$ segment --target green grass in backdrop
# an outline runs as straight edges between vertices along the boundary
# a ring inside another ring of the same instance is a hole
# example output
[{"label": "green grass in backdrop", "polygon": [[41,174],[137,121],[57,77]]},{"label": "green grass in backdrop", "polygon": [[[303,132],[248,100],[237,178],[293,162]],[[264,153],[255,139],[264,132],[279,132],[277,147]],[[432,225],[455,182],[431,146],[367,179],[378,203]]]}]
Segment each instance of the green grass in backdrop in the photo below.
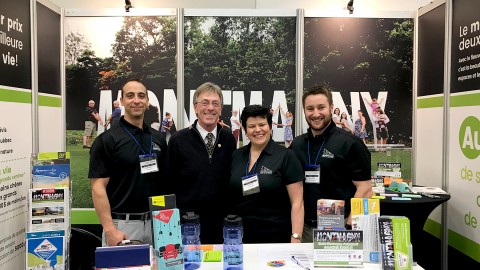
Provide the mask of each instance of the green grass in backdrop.
[{"label": "green grass in backdrop", "polygon": [[[67,130],[67,151],[69,151],[71,156],[71,173],[73,197],[72,208],[93,208],[93,203],[91,197],[91,190],[90,181],[88,178],[89,156],[89,149],[82,149],[82,141],[83,131],[75,130]],[[410,148],[406,149],[393,149],[389,151],[381,152],[371,152],[372,156],[372,176],[377,168],[377,163],[382,162],[392,162],[401,163],[402,178],[410,180],[411,178],[411,172],[412,152]]]}]

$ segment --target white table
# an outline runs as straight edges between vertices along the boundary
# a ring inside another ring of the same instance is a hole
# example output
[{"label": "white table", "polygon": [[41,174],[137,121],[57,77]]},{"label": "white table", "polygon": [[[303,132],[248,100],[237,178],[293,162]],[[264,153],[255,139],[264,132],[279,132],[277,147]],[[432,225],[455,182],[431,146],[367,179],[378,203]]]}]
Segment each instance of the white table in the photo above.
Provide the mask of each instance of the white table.
[{"label": "white table", "polygon": [[[244,244],[244,270],[301,270],[304,269],[290,260],[292,255],[299,256],[306,256],[312,259],[313,255],[313,243],[303,243],[301,244]],[[363,268],[320,268],[323,270],[337,270],[346,269],[350,270],[354,269],[377,270],[381,269],[381,264],[365,263]],[[213,262],[202,262],[200,269],[203,270],[223,270],[223,263],[219,262],[211,263]],[[281,267],[275,267],[267,266],[267,262],[268,262],[274,260],[281,260],[285,262],[285,265]],[[420,265],[415,265],[412,270],[424,270]],[[310,266],[310,270],[314,270],[311,264]]]}]

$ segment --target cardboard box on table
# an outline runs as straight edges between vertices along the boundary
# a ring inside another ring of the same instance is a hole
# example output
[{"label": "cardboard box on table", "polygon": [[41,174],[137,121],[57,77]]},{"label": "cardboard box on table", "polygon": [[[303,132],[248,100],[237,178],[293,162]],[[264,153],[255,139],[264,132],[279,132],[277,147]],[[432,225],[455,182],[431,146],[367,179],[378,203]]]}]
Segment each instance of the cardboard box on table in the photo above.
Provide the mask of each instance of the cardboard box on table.
[{"label": "cardboard box on table", "polygon": [[152,215],[152,224],[153,240],[156,258],[157,270],[183,270],[184,266],[184,257],[181,232],[180,214],[176,206],[175,194],[168,195],[149,197],[150,210]]},{"label": "cardboard box on table", "polygon": [[141,245],[128,245],[120,246],[98,247],[95,252],[95,265],[97,270],[104,269],[113,269],[117,270],[122,269],[126,269],[130,270],[134,269],[141,270],[139,269],[151,270],[151,254],[150,245],[146,244]]},{"label": "cardboard box on table", "polygon": [[379,229],[382,265],[382,269],[387,270],[412,270],[413,258],[412,246],[410,240],[410,222],[408,218],[403,216],[379,216]]}]

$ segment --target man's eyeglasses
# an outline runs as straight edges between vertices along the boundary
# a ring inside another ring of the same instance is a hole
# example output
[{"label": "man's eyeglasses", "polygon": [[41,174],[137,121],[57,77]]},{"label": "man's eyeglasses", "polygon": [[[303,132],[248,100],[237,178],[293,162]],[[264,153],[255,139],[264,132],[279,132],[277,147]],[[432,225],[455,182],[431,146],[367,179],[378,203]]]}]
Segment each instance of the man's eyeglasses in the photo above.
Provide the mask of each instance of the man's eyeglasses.
[{"label": "man's eyeglasses", "polygon": [[217,101],[210,102],[207,100],[203,100],[201,101],[197,101],[196,103],[201,105],[203,107],[208,107],[211,103],[213,107],[218,108],[221,106],[221,103]]}]

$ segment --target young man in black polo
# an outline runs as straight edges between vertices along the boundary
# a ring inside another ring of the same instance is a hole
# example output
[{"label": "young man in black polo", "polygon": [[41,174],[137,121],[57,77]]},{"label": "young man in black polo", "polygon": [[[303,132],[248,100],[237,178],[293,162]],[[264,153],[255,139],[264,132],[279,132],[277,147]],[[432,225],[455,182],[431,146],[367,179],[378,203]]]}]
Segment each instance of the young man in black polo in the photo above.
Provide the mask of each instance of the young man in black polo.
[{"label": "young man in black polo", "polygon": [[303,242],[312,242],[312,230],[317,227],[317,199],[337,199],[345,201],[345,215],[347,227],[351,226],[350,209],[350,199],[354,197],[359,198],[367,198],[372,196],[371,179],[371,156],[369,151],[362,141],[350,133],[338,128],[332,120],[333,106],[332,93],[324,87],[314,86],[304,92],[302,100],[306,120],[309,126],[307,133],[296,137],[290,146],[295,152],[305,171],[304,196],[305,219],[303,237]]},{"label": "young man in black polo", "polygon": [[125,109],[125,114],[120,118],[119,128],[111,129],[101,134],[95,141],[90,152],[90,159],[89,178],[91,178],[92,192],[92,197],[97,214],[103,227],[102,246],[114,246],[123,240],[130,239],[140,240],[145,243],[152,243],[151,224],[149,212],[148,197],[163,194],[160,183],[162,179],[161,173],[164,167],[163,163],[167,148],[166,142],[163,136],[157,131],[148,126],[144,121],[144,113],[148,106],[148,99],[146,87],[139,80],[129,80],[122,88],[121,102]]}]

